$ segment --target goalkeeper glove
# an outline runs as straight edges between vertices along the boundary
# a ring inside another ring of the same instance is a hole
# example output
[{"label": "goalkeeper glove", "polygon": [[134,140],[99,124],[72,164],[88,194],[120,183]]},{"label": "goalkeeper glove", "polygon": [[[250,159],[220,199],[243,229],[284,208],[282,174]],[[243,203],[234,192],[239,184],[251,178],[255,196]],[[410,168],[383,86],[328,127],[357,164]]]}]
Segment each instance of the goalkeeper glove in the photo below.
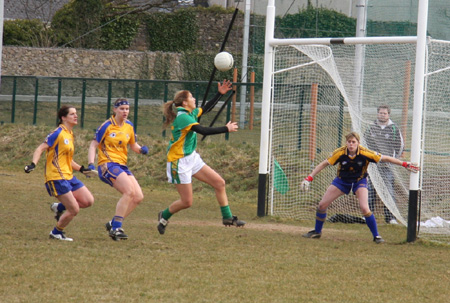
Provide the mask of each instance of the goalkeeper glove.
[{"label": "goalkeeper glove", "polygon": [[308,176],[302,181],[301,186],[301,190],[308,191],[309,189],[310,184],[313,180],[313,177],[309,175],[310,176]]},{"label": "goalkeeper glove", "polygon": [[95,170],[95,166],[93,171],[91,168],[86,168],[83,166],[81,166],[79,171],[84,174],[87,178],[98,176],[98,172]]},{"label": "goalkeeper glove", "polygon": [[29,173],[34,170],[36,165],[34,165],[36,164],[32,162],[30,165],[26,165],[24,169],[25,172],[28,173]]},{"label": "goalkeeper glove", "polygon": [[420,167],[409,162],[403,162],[402,165],[404,167],[408,170],[414,173],[416,173],[420,171]]},{"label": "goalkeeper glove", "polygon": [[149,151],[147,146],[142,146],[140,150],[140,153],[145,155],[148,154]]}]

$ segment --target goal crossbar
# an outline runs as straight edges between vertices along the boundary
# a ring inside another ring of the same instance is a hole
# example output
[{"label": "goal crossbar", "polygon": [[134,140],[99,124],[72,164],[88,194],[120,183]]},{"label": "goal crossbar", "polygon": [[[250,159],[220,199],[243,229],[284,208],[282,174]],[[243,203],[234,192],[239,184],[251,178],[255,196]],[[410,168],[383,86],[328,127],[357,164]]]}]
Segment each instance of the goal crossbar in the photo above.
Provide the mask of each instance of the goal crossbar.
[{"label": "goal crossbar", "polygon": [[334,38],[305,38],[285,39],[273,38],[268,42],[271,47],[277,46],[300,45],[312,45],[317,44],[321,45],[342,44],[354,45],[357,44],[396,44],[417,43],[417,36],[397,36],[395,37],[356,37]]}]

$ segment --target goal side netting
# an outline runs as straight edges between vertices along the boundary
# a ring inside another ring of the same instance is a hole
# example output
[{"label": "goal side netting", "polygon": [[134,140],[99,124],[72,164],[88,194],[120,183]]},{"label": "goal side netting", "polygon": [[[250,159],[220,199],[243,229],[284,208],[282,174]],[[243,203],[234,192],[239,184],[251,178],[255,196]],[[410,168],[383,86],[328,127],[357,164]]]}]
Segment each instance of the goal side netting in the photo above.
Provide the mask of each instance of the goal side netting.
[{"label": "goal side netting", "polygon": [[[345,135],[352,130],[361,134],[361,145],[367,146],[368,128],[377,117],[377,107],[386,104],[391,108],[391,118],[404,142],[400,154],[396,156],[405,161],[410,159],[414,81],[415,43],[390,43],[384,44],[351,45],[343,44],[319,45],[289,45],[275,46],[273,50],[273,66],[269,137],[268,213],[274,216],[310,220],[314,218],[317,205],[336,174],[336,167],[328,167],[316,176],[309,191],[302,192],[299,185],[317,164],[324,160],[337,148],[345,144]],[[430,40],[428,44],[426,85],[424,105],[420,216],[420,234],[450,242],[450,189],[448,185],[450,180],[450,141],[448,137],[450,132],[450,69],[450,47],[449,42]],[[400,224],[407,225],[409,193],[409,172],[401,167],[384,163],[369,165],[369,175],[376,191],[374,211],[378,222],[383,222],[387,210],[392,213]],[[364,223],[355,195],[347,195],[336,200],[328,210],[327,220],[331,222]],[[379,151],[387,149],[380,142],[375,148],[372,141],[372,149]],[[386,169],[391,172],[391,176],[385,175]]]}]

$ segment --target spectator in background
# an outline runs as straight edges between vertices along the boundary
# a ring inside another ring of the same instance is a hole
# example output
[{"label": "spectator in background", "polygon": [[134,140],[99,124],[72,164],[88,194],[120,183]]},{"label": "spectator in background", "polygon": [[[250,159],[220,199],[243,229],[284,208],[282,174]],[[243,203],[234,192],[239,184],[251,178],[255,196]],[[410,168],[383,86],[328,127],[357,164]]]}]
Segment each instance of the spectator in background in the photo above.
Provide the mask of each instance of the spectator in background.
[{"label": "spectator in background", "polygon": [[[394,158],[399,158],[402,154],[404,147],[404,141],[400,129],[390,118],[391,110],[388,105],[380,105],[377,110],[377,119],[370,125],[365,134],[367,146],[370,150],[376,151],[383,155],[390,156]],[[377,168],[394,202],[396,202],[394,188],[395,178],[391,163],[379,163]],[[370,178],[368,178],[369,200],[369,207],[373,212],[375,208],[375,204],[376,192]],[[395,217],[385,205],[384,210],[385,222],[391,224],[398,224]]]}]

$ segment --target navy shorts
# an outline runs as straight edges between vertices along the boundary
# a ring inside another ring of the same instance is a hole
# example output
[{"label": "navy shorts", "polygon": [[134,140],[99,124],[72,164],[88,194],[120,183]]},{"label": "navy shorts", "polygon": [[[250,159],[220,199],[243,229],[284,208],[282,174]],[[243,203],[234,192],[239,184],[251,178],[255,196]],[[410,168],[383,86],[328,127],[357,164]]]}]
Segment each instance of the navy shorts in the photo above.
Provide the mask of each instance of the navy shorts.
[{"label": "navy shorts", "polygon": [[360,188],[367,188],[367,178],[363,178],[357,182],[352,183],[350,182],[343,181],[343,180],[337,177],[330,183],[335,186],[339,189],[344,193],[348,195],[352,190],[353,194]]},{"label": "navy shorts", "polygon": [[108,163],[103,164],[98,167],[99,178],[104,182],[112,186],[115,181],[120,174],[124,172],[128,175],[133,175],[127,166],[112,162],[108,162]]},{"label": "navy shorts", "polygon": [[52,180],[45,183],[45,185],[50,196],[58,197],[59,196],[67,193],[71,191],[75,191],[80,188],[84,186],[84,184],[74,176],[71,180]]}]

